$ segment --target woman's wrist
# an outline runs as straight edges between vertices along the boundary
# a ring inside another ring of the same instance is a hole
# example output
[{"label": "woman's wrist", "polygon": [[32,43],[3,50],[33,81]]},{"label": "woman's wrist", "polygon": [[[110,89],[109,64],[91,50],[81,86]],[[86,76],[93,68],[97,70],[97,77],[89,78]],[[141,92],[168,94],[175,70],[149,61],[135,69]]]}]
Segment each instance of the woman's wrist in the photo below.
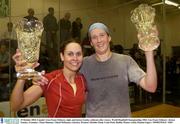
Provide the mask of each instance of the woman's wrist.
[{"label": "woman's wrist", "polygon": [[25,80],[23,79],[17,79],[17,82],[21,83],[25,83]]}]

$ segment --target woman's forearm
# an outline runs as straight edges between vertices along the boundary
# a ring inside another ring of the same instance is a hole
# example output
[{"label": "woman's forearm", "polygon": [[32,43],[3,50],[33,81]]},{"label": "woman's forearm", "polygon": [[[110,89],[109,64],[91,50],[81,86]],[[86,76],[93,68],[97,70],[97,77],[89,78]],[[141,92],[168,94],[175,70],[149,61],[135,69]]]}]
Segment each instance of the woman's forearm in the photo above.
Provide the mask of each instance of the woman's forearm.
[{"label": "woman's forearm", "polygon": [[25,80],[18,79],[14,88],[12,92],[10,100],[11,108],[12,111],[19,111],[17,110],[21,109],[21,105],[23,104],[24,98],[24,88]]},{"label": "woman's forearm", "polygon": [[150,92],[155,92],[155,91],[157,87],[157,76],[156,69],[154,61],[154,58],[153,51],[147,51],[149,52],[145,52],[146,58],[146,63],[147,67],[146,74],[147,72],[146,79],[146,85]]}]

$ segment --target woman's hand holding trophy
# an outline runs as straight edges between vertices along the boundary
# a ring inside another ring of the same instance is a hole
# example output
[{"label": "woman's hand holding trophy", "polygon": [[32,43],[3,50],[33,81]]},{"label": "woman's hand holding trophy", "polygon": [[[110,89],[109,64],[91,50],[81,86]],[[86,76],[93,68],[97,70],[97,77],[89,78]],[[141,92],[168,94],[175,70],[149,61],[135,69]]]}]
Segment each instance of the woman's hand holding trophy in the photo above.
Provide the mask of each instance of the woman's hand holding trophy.
[{"label": "woman's hand holding trophy", "polygon": [[34,69],[35,68],[39,66],[39,64],[40,63],[36,62],[31,65],[29,65],[23,58],[22,60],[22,55],[19,49],[17,49],[16,52],[17,53],[12,56],[14,57],[12,57],[16,64],[15,65],[15,71],[18,73],[20,73],[24,71],[25,69],[30,68]]},{"label": "woman's hand holding trophy", "polygon": [[159,38],[158,37],[158,33],[156,25],[154,23],[155,13],[155,9],[150,6],[149,6],[146,4],[142,4],[140,5],[132,11],[131,21],[134,23],[138,32],[138,36],[139,42],[138,44],[140,49],[142,49],[144,51],[151,51],[155,49],[159,46],[160,42]]},{"label": "woman's hand holding trophy", "polygon": [[[16,52],[17,53],[12,56],[14,57],[12,57],[16,64],[15,65],[15,70],[17,73],[18,74],[22,74],[24,71],[25,70],[28,68],[34,69],[40,65],[38,64],[40,63],[36,62],[32,64],[31,63],[31,67],[25,60],[22,59],[22,55],[19,49],[17,49]],[[40,71],[42,72],[37,72],[40,74],[32,76],[29,75],[29,79],[27,75],[23,77],[23,75],[21,75],[21,78],[17,78],[22,80],[31,79],[32,79],[32,83],[38,85],[44,85],[48,83],[48,80],[43,76],[45,73],[45,71]]]}]

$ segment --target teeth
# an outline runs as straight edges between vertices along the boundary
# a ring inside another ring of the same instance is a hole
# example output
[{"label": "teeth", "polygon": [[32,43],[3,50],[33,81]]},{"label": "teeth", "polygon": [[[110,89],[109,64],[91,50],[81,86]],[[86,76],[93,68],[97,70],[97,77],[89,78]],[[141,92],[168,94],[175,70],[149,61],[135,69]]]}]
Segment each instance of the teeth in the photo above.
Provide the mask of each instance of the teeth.
[{"label": "teeth", "polygon": [[75,66],[79,64],[77,63],[70,63]]},{"label": "teeth", "polygon": [[97,44],[98,47],[100,47],[104,46],[104,44]]},{"label": "teeth", "polygon": [[103,44],[98,44],[100,45],[96,45],[99,47],[103,47]]}]

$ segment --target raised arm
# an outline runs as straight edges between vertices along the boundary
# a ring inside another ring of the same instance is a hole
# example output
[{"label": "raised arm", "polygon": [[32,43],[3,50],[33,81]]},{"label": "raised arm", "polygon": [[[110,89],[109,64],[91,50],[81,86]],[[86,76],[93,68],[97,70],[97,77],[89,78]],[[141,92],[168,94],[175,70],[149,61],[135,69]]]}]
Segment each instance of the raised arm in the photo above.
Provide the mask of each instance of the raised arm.
[{"label": "raised arm", "polygon": [[154,61],[154,58],[153,51],[147,51],[146,53],[145,51],[146,61],[146,76],[143,77],[140,81],[140,86],[147,91],[151,92],[155,92],[157,87],[157,76],[156,69]]},{"label": "raised arm", "polygon": [[[145,51],[146,63],[146,76],[141,79],[140,82],[140,86],[147,91],[151,92],[155,92],[157,87],[157,74],[154,60],[154,56],[153,51]],[[151,34],[155,36],[158,36],[158,32],[156,26],[154,26],[151,31]],[[140,41],[142,37],[141,37],[139,33],[138,38]]]},{"label": "raised arm", "polygon": [[[33,85],[24,92],[24,86],[26,82],[24,79],[18,79],[14,88],[12,92],[10,100],[11,108],[12,111],[17,111],[31,104],[40,98],[43,92],[42,88],[38,85]],[[14,60],[16,64],[15,65],[16,72],[20,71],[21,70],[27,66],[26,62],[21,60],[20,58],[21,54],[18,49],[16,53],[13,57],[13,61]],[[36,66],[39,64],[35,65]]]},{"label": "raised arm", "polygon": [[33,103],[40,98],[43,92],[40,86],[36,85],[33,85],[24,92],[24,90],[25,80],[18,79],[14,88],[12,92],[10,100],[11,108],[12,111],[17,111]]}]

